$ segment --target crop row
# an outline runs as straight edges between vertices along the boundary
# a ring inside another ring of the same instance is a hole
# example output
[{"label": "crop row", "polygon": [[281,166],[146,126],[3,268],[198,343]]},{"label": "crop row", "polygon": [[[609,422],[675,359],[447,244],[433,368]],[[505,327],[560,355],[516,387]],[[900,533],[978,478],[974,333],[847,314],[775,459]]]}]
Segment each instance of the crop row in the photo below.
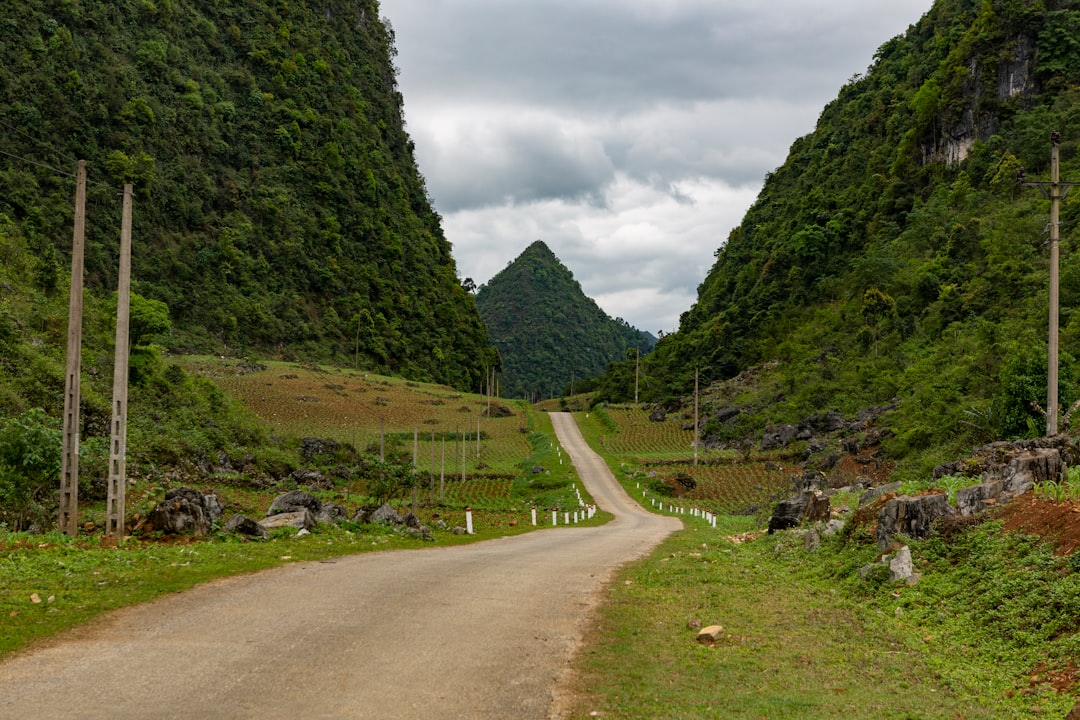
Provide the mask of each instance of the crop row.
[{"label": "crop row", "polygon": [[[531,453],[526,433],[521,432],[527,423],[526,412],[509,401],[491,400],[440,386],[425,385],[348,370],[326,370],[284,363],[268,363],[265,369],[254,372],[230,372],[228,364],[205,361],[193,369],[213,378],[216,385],[268,422],[275,432],[301,437],[314,436],[351,444],[359,450],[378,452],[381,447],[388,455],[413,458],[413,432],[417,437],[417,466],[428,470],[432,463],[441,468],[445,451],[445,468],[460,471],[463,438],[467,471],[488,468],[507,470]],[[481,440],[477,459],[476,434],[479,429]],[[501,416],[488,408],[509,413]]]},{"label": "crop row", "polygon": [[512,480],[482,478],[473,480],[458,481],[447,483],[445,490],[446,503],[484,506],[507,501],[510,497]]},{"label": "crop row", "polygon": [[[756,511],[789,490],[791,485],[791,473],[775,466],[755,462],[726,465],[665,465],[661,471],[650,473],[661,478],[666,486],[685,503],[691,503],[701,508],[724,514],[739,514]],[[681,477],[693,479],[693,489],[688,489],[677,479]]]},{"label": "crop row", "polygon": [[[694,437],[691,420],[672,415],[661,421],[650,420],[648,413],[639,406],[610,407],[605,411],[618,427],[618,431],[605,437],[603,442],[610,452],[641,458],[664,454],[683,453],[692,453]],[[689,425],[691,429],[684,429],[684,425]]]}]

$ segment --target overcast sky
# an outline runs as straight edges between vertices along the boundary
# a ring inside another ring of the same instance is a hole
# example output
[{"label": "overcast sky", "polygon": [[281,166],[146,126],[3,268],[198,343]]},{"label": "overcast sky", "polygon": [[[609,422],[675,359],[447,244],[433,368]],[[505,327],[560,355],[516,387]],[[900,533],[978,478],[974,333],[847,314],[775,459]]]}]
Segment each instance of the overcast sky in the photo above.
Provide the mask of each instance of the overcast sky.
[{"label": "overcast sky", "polygon": [[677,330],[679,315],[690,308],[719,248],[756,197],[765,175],[782,164],[794,139],[811,132],[822,109],[854,74],[865,72],[881,44],[904,31],[932,7],[930,0],[454,0],[382,0],[381,10],[394,27],[407,127],[461,275],[484,284],[538,238],[545,242],[605,311],[653,334]]}]

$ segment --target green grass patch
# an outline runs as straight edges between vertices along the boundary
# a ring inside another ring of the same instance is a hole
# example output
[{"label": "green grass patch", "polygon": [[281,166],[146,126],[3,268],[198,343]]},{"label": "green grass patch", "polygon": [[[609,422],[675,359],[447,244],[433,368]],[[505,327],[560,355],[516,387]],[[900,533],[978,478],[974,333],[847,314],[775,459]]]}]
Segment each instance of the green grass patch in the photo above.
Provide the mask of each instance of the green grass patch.
[{"label": "green grass patch", "polygon": [[[913,585],[891,583],[875,542],[866,527],[822,539],[819,550],[808,551],[798,530],[739,543],[727,541],[761,529],[764,515],[732,517],[721,510],[719,529],[689,521],[650,557],[624,569],[614,582],[600,621],[576,662],[577,692],[570,717],[639,718],[895,718],[899,720],[1062,717],[1074,705],[1080,653],[1080,562],[1055,554],[1052,546],[1030,536],[1004,532],[999,522],[984,522],[909,544],[920,580]],[[640,414],[609,411],[606,419],[578,416],[585,437],[632,495],[654,489],[646,470],[652,454],[625,452],[617,442],[625,423],[639,423]],[[696,623],[723,625],[726,635],[710,648],[696,643]],[[854,494],[839,494],[833,504],[854,509]],[[746,458],[731,467],[735,473],[761,459]],[[938,483],[951,491],[951,478]],[[617,417],[618,432],[608,426]]]},{"label": "green grass patch", "polygon": [[[1027,536],[1003,533],[995,522],[969,531],[959,543],[932,541],[910,544],[922,579],[914,586],[890,584],[887,573],[871,573],[865,581],[858,569],[877,560],[876,547],[850,538],[825,538],[817,552],[806,551],[799,533],[784,533],[738,544],[723,539],[754,527],[748,518],[728,518],[718,530],[694,526],[672,536],[651,557],[624,569],[615,580],[600,621],[577,663],[577,694],[571,718],[817,718],[854,717],[907,719],[1062,717],[1074,704],[1068,681],[1075,678],[1080,610],[1080,576],[1043,544]],[[724,626],[724,637],[712,648],[696,643],[696,624]]]}]

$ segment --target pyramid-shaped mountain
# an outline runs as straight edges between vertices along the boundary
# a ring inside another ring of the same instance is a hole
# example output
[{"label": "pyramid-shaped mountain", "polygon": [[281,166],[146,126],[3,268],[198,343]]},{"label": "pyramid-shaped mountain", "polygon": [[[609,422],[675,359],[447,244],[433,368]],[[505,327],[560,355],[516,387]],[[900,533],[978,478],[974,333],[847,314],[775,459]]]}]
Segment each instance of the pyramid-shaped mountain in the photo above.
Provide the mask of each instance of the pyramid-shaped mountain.
[{"label": "pyramid-shaped mountain", "polygon": [[574,382],[597,376],[613,361],[626,359],[629,351],[636,347],[644,356],[656,342],[654,337],[606,314],[593,300],[586,296],[570,271],[543,242],[538,240],[530,245],[521,255],[480,289],[476,297],[478,310],[502,358],[501,394],[505,396],[534,400],[563,394]]}]

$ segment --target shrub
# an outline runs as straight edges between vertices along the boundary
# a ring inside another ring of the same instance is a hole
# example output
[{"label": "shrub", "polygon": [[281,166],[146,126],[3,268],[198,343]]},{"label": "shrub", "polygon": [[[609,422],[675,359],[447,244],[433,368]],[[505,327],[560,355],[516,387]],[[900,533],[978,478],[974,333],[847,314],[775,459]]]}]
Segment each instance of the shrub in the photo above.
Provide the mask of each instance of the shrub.
[{"label": "shrub", "polygon": [[52,511],[51,502],[46,505],[58,483],[62,453],[62,432],[57,420],[48,417],[41,408],[34,408],[18,416],[0,421],[0,518],[16,531],[44,521]]}]

